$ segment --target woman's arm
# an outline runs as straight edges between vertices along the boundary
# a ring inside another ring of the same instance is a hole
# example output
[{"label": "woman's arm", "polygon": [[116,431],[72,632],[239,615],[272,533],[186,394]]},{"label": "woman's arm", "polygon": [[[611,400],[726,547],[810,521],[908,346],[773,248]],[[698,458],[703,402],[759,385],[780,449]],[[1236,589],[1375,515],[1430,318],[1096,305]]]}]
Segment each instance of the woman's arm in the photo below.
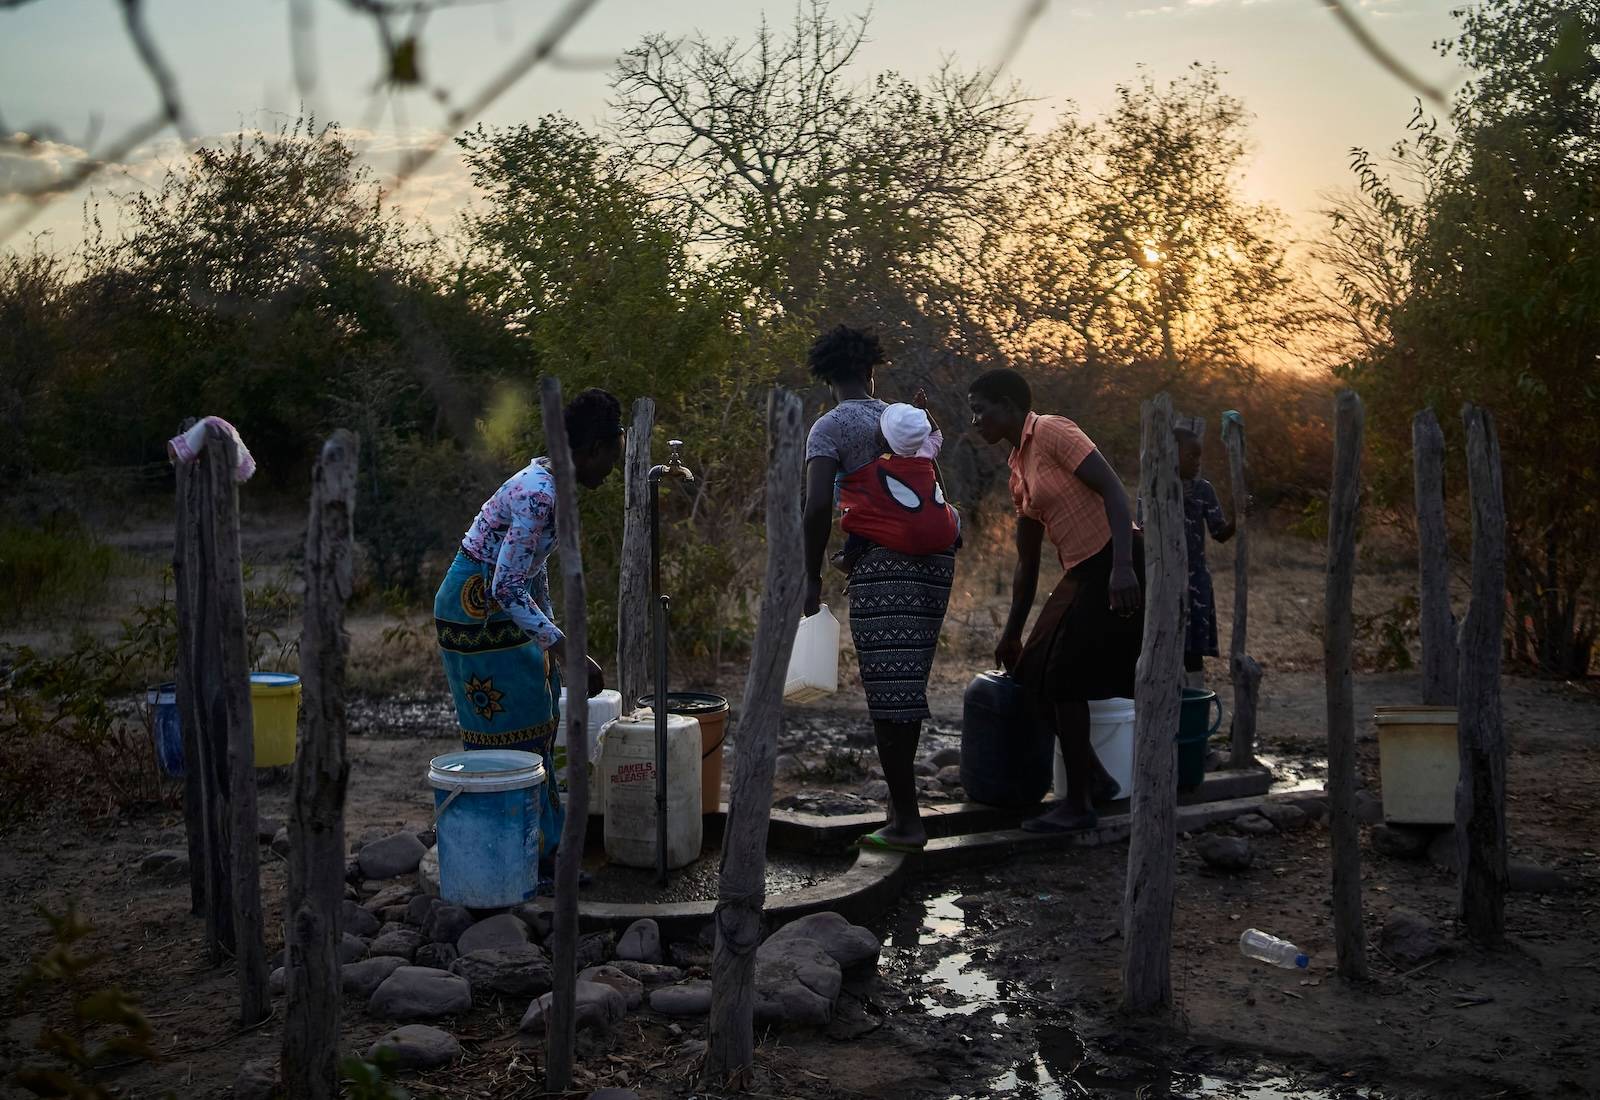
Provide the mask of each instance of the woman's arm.
[{"label": "woman's arm", "polygon": [[834,482],[839,466],[837,459],[818,455],[807,461],[802,525],[806,577],[803,614],[807,616],[817,613],[820,605],[821,573],[833,522],[833,504]]},{"label": "woman's arm", "polygon": [[1141,595],[1132,560],[1132,523],[1128,500],[1122,483],[1099,450],[1095,449],[1083,459],[1074,472],[1079,479],[1102,497],[1111,534],[1113,550],[1113,565],[1110,580],[1110,607],[1120,612],[1130,612],[1141,607]]},{"label": "woman's arm", "polygon": [[[511,521],[496,558],[491,586],[491,595],[517,624],[537,641],[542,650],[557,649],[565,638],[536,598],[536,588],[548,583],[542,559],[535,565],[536,551],[553,521],[554,504],[553,495],[541,488],[532,488],[512,502]],[[548,600],[548,590],[545,586],[543,599]]]},{"label": "woman's arm", "polygon": [[1205,518],[1213,539],[1220,544],[1229,541],[1236,532],[1236,518],[1225,518],[1222,507],[1214,486],[1209,482],[1205,482]]},{"label": "woman's arm", "polygon": [[1039,521],[1018,515],[1015,539],[1017,561],[1014,572],[1011,606],[1003,632],[995,652],[997,665],[1008,670],[1015,666],[1022,650],[1022,634],[1036,594],[1044,527]]}]

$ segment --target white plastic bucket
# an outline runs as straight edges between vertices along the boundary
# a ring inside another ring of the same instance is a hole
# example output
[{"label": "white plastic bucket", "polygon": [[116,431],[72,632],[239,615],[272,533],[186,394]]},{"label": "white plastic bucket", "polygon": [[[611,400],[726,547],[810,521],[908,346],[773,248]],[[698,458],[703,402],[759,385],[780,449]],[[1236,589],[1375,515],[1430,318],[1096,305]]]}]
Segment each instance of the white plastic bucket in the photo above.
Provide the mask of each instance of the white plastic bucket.
[{"label": "white plastic bucket", "polygon": [[[618,691],[608,689],[589,699],[586,724],[590,772],[590,813],[604,813],[603,797],[596,794],[596,785],[593,781],[594,767],[601,755],[601,744],[605,727],[620,716],[622,711],[622,697]],[[569,789],[567,765],[567,693],[564,687],[559,694],[558,712],[561,717],[555,736],[553,754],[557,781],[563,793]]]},{"label": "white plastic bucket", "polygon": [[[1134,700],[1125,698],[1110,698],[1099,700],[1089,700],[1091,746],[1103,768],[1118,785],[1117,799],[1131,797],[1133,770],[1134,724]],[[1055,746],[1053,794],[1058,799],[1067,797],[1067,778],[1059,741]]]},{"label": "white plastic bucket", "polygon": [[[657,837],[655,716],[652,710],[642,709],[609,725],[596,775],[605,793],[604,847],[609,860],[625,866],[649,868],[655,866]],[[669,714],[667,720],[667,867],[679,868],[699,857],[704,837],[701,809],[701,735],[699,723],[689,716]]]},{"label": "white plastic bucket", "polygon": [[450,903],[470,908],[495,908],[515,905],[534,896],[537,888],[541,838],[539,808],[546,773],[540,756],[523,751],[494,749],[453,752],[431,760],[428,775],[435,797],[440,896]]},{"label": "white plastic bucket", "polygon": [[785,702],[796,704],[811,703],[838,691],[840,625],[826,605],[822,605],[816,614],[800,619],[786,677],[784,696]]},{"label": "white plastic bucket", "polygon": [[1385,821],[1410,824],[1453,824],[1455,820],[1455,796],[1459,773],[1458,713],[1454,707],[1418,706],[1376,707],[1374,716],[1379,742],[1381,792]]}]

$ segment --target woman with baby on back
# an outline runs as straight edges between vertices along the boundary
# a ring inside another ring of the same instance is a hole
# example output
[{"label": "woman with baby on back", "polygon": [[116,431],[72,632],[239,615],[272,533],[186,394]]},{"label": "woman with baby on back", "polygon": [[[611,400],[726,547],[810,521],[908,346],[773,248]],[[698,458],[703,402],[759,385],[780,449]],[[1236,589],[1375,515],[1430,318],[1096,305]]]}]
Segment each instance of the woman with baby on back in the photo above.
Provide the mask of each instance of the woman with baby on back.
[{"label": "woman with baby on back", "polygon": [[927,840],[918,809],[915,765],[922,721],[928,717],[927,684],[952,585],[959,526],[953,509],[945,502],[933,460],[941,440],[925,410],[909,404],[889,405],[875,396],[874,369],[886,359],[874,334],[842,325],[816,339],[807,357],[812,375],[828,385],[836,406],[815,421],[807,440],[803,536],[806,571],[804,615],[816,614],[820,607],[822,574],[836,503],[844,511],[841,525],[852,538],[835,562],[849,574],[849,622],[890,802],[887,825],[858,839],[861,847],[899,851],[921,849]]}]

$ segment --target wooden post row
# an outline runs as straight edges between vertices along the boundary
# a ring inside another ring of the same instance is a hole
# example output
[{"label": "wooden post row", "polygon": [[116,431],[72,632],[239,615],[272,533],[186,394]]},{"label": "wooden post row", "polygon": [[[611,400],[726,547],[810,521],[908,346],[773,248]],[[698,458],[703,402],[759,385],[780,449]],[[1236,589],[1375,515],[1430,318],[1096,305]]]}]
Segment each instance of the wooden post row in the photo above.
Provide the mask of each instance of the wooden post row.
[{"label": "wooden post row", "polygon": [[1231,415],[1224,419],[1221,429],[1229,460],[1232,500],[1236,527],[1234,569],[1235,575],[1234,608],[1230,647],[1230,670],[1234,693],[1234,712],[1231,729],[1231,767],[1237,769],[1255,767],[1254,744],[1259,689],[1262,676],[1262,668],[1247,652],[1249,545],[1247,506],[1249,499],[1245,477],[1244,432],[1242,421]]},{"label": "wooden post row", "polygon": [[554,907],[553,996],[547,1042],[546,1092],[562,1093],[571,1088],[576,1030],[576,962],[579,874],[588,825],[587,662],[586,592],[583,572],[575,466],[565,428],[560,381],[547,375],[540,384],[544,428],[556,487],[557,533],[566,610],[564,673],[567,679],[567,712],[561,716],[567,727],[568,775],[568,802],[557,856]]},{"label": "wooden post row", "polygon": [[1457,644],[1455,620],[1451,610],[1449,587],[1449,550],[1443,498],[1444,437],[1431,407],[1416,414],[1413,421],[1414,501],[1417,519],[1419,550],[1419,608],[1422,657],[1422,701],[1425,705],[1452,706],[1456,701]]},{"label": "wooden post row", "polygon": [[1353,587],[1364,424],[1363,406],[1358,395],[1346,389],[1336,398],[1334,470],[1328,517],[1329,535],[1325,603],[1325,675],[1328,740],[1328,781],[1333,864],[1332,875],[1333,917],[1339,974],[1347,978],[1363,979],[1367,976],[1366,941],[1362,917],[1359,832],[1353,799],[1357,783],[1352,669],[1353,629]]},{"label": "wooden post row", "polygon": [[1187,612],[1188,581],[1182,491],[1177,472],[1171,400],[1164,392],[1143,405],[1139,491],[1144,502],[1146,590],[1142,649],[1136,677],[1134,771],[1128,863],[1124,902],[1123,1005],[1129,1011],[1144,1012],[1171,1004],[1170,961],[1175,880],[1176,761],[1173,737],[1180,720],[1183,642]]},{"label": "wooden post row", "polygon": [[618,592],[617,679],[624,714],[631,712],[640,696],[649,691],[651,600],[650,588],[649,505],[648,474],[651,464],[651,443],[655,414],[654,400],[641,397],[634,402],[624,461],[625,509]]},{"label": "wooden post row", "polygon": [[1459,772],[1455,811],[1459,871],[1458,910],[1471,940],[1488,946],[1504,940],[1504,897],[1507,886],[1505,807],[1506,752],[1500,694],[1500,678],[1505,610],[1506,530],[1499,445],[1493,418],[1488,411],[1468,404],[1461,411],[1466,430],[1472,521],[1472,570],[1471,597],[1462,632],[1457,690],[1459,730]]},{"label": "wooden post row", "polygon": [[778,387],[769,394],[767,414],[768,449],[765,493],[767,561],[759,620],[739,716],[737,748],[716,904],[710,1049],[707,1070],[709,1083],[718,1088],[748,1088],[754,1057],[754,971],[764,905],[766,852],[778,736],[782,725],[782,692],[799,616],[804,568],[791,551],[801,540],[801,484],[804,438],[800,398]]},{"label": "wooden post row", "polygon": [[340,1094],[338,1070],[342,992],[339,955],[345,870],[344,808],[349,771],[346,749],[345,673],[349,642],[343,615],[354,579],[353,525],[359,445],[355,434],[340,429],[324,445],[314,471],[305,550],[305,592],[299,653],[304,712],[293,769],[293,797],[289,820],[290,854],[286,913],[286,1007],[281,1055],[282,1078],[288,1095],[313,1100],[332,1100]]}]

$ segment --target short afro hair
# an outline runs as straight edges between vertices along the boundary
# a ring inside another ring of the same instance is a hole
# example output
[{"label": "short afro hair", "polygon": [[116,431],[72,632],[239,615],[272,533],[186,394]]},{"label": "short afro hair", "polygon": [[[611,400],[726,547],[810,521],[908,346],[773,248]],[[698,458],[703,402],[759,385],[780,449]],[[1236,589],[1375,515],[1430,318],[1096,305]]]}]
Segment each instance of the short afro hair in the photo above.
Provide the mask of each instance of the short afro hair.
[{"label": "short afro hair", "polygon": [[602,388],[589,388],[580,393],[565,407],[563,416],[570,451],[577,453],[616,439],[622,432],[621,406],[617,397]]},{"label": "short afro hair", "polygon": [[969,393],[989,401],[1009,400],[1019,411],[1025,413],[1031,410],[1032,402],[1031,388],[1025,378],[1018,372],[1004,368],[995,368],[980,375],[969,384]]},{"label": "short afro hair", "polygon": [[812,375],[825,383],[832,384],[860,379],[864,380],[871,375],[873,367],[884,362],[885,358],[880,341],[873,331],[840,325],[816,338],[809,350],[807,360]]}]

